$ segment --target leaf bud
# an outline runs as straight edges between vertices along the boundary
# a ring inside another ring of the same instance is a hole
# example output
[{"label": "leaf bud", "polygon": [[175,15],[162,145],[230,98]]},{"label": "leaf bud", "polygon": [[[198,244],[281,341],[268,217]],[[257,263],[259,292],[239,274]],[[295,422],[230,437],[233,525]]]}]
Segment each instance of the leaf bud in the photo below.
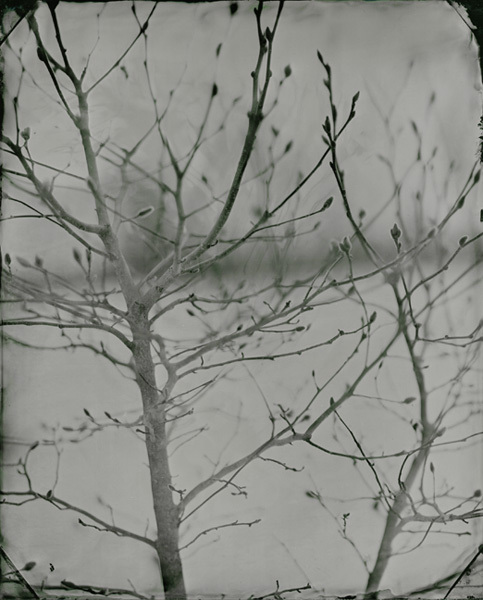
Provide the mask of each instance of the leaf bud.
[{"label": "leaf bud", "polygon": [[154,212],[154,208],[153,206],[149,206],[144,208],[143,208],[135,215],[134,219],[142,218],[147,216]]},{"label": "leaf bud", "polygon": [[339,249],[345,254],[349,254],[352,247],[351,243],[348,237],[346,235],[343,240],[339,245]]},{"label": "leaf bud", "polygon": [[47,57],[45,51],[39,45],[37,48],[37,55],[40,61],[47,63]]},{"label": "leaf bud", "polygon": [[398,225],[395,223],[391,230],[391,234],[392,238],[396,241],[400,238],[402,233]]}]

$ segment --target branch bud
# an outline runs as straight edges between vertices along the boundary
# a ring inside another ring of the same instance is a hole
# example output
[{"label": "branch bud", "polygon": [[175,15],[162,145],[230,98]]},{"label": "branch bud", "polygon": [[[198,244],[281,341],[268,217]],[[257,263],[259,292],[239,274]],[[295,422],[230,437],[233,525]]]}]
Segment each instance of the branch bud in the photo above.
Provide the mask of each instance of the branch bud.
[{"label": "branch bud", "polygon": [[154,212],[154,208],[153,206],[149,206],[142,209],[135,215],[134,219],[142,218],[147,216]]},{"label": "branch bud", "polygon": [[30,127],[26,127],[21,133],[21,137],[27,142],[30,138]]},{"label": "branch bud", "polygon": [[352,248],[351,243],[348,237],[346,235],[343,240],[339,245],[339,248],[344,254],[349,255],[351,248]]},{"label": "branch bud", "polygon": [[396,222],[391,230],[391,235],[394,240],[395,241],[396,241],[400,238],[402,233]]},{"label": "branch bud", "polygon": [[39,45],[37,48],[37,55],[40,61],[47,63],[48,61],[45,51]]},{"label": "branch bud", "polygon": [[401,244],[399,240],[400,236],[401,238],[402,232],[396,222],[390,232],[395,244],[398,252],[401,250]]}]

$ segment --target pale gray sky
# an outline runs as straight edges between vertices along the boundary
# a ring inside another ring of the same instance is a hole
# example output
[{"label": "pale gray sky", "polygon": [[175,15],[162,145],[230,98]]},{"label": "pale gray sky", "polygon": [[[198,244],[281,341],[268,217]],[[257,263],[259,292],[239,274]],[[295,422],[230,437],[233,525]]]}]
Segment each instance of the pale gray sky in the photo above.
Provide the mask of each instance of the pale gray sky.
[{"label": "pale gray sky", "polygon": [[[424,203],[427,219],[437,216],[454,200],[476,157],[481,106],[481,87],[476,48],[464,23],[446,2],[286,2],[274,53],[274,89],[288,63],[293,73],[284,84],[270,123],[280,128],[280,149],[292,138],[295,144],[280,173],[273,194],[281,194],[293,185],[299,170],[307,171],[321,152],[321,126],[328,109],[322,69],[316,57],[317,48],[332,67],[336,101],[343,115],[354,93],[360,91],[357,117],[341,141],[340,152],[354,209],[374,213],[388,200],[394,187],[378,155],[393,159],[396,173],[402,175],[414,158],[417,145],[411,120],[422,134],[422,153],[428,158],[437,146],[434,170],[410,172],[403,194],[404,210],[412,211],[415,191],[426,181]],[[333,467],[329,460],[299,451],[283,457],[296,466],[307,465],[304,475],[288,475],[258,463],[241,482],[252,490],[249,499],[232,498],[214,505],[200,519],[200,527],[235,518],[242,520],[262,517],[261,526],[224,532],[219,541],[186,556],[187,587],[194,593],[229,593],[238,598],[244,591],[266,593],[278,578],[283,586],[310,583],[327,593],[348,593],[362,588],[365,572],[344,543],[328,515],[303,495],[313,480],[328,498],[367,492],[347,462]],[[193,206],[210,198],[201,176],[208,174],[217,194],[224,192],[245,132],[251,72],[257,52],[253,2],[240,2],[237,15],[230,20],[227,2],[206,4],[159,3],[148,31],[153,82],[161,107],[176,87],[167,127],[175,151],[181,154],[191,138],[215,80],[218,86],[219,114],[241,95],[226,128],[196,160],[186,188],[187,203]],[[131,388],[95,358],[83,352],[80,362],[71,355],[26,354],[17,349],[7,357],[8,375],[7,426],[12,436],[34,438],[46,434],[40,423],[74,423],[85,405],[91,410],[127,411],[133,407]],[[56,564],[52,580],[78,579],[127,587],[127,576],[141,589],[157,585],[155,566],[149,551],[113,537],[83,530],[81,545],[73,542],[77,529],[73,517],[63,514],[59,523],[50,509],[36,504],[24,508],[4,528],[17,561],[37,560],[36,574],[49,575],[49,563]],[[97,491],[118,505],[117,521],[143,531],[150,510],[149,486],[142,462],[142,450],[130,440],[108,436],[65,451],[62,464],[60,491],[95,510],[105,510],[96,498]],[[99,141],[108,138],[122,146],[135,142],[152,121],[152,105],[146,91],[141,42],[92,96],[92,130]],[[128,2],[107,3],[99,20],[100,39],[95,49],[100,4],[60,3],[59,16],[71,61],[81,67],[92,49],[91,72],[97,78],[111,65],[138,31]],[[31,152],[39,160],[84,176],[83,160],[69,124],[55,103],[27,77],[21,100],[21,127],[31,127]],[[384,583],[396,593],[407,590],[409,572],[414,587],[447,571],[456,557],[469,551],[464,536],[402,559],[391,568]],[[237,427],[233,415],[247,397],[253,404],[243,413],[242,426],[251,433],[239,443],[249,448],[262,432],[255,416],[264,407],[252,380],[223,383],[215,401],[230,404],[227,417],[217,412],[219,439],[230,438]],[[4,244],[11,253],[31,258],[39,252],[49,260],[71,262],[71,240],[19,221],[4,228]],[[305,386],[280,365],[261,369],[260,386],[294,403]],[[373,553],[379,539],[382,520],[372,510],[351,507],[354,538]],[[42,88],[51,88],[36,56],[35,44],[23,24],[12,38],[13,47],[22,47],[27,71]],[[327,167],[304,191],[302,199],[309,210],[337,191]],[[264,202],[262,185],[249,182],[242,190],[244,201],[229,223],[231,233],[247,220],[247,213]],[[475,230],[482,200],[479,190],[452,223],[460,234]],[[348,233],[339,201],[334,208],[335,219],[320,227],[321,246]],[[188,483],[197,480],[204,467],[181,455],[175,468]],[[139,162],[152,170],[162,158],[154,140],[149,139],[139,152]],[[473,485],[476,475],[442,458],[440,468],[454,474],[463,487]],[[35,460],[39,479],[52,477],[52,452],[43,449]],[[66,190],[63,200],[74,211],[86,215],[86,194]],[[15,94],[18,71],[15,59],[6,55],[7,99]],[[259,134],[260,145],[249,168],[253,174],[265,160],[269,126]],[[383,247],[395,215],[389,210],[378,222],[374,235]],[[354,317],[333,312],[313,329],[314,340],[336,321]],[[132,214],[153,192],[144,183],[130,196]],[[46,5],[37,12],[42,33],[54,42]],[[118,189],[118,174],[106,164],[101,175],[108,189]],[[206,435],[198,447],[198,455],[216,456],[213,439]],[[206,212],[192,226],[201,232],[209,226],[215,212]],[[401,369],[387,385],[403,392],[407,384]],[[405,445],[405,432],[392,438],[395,449]],[[152,3],[136,3],[139,15],[147,15]],[[317,355],[303,364],[307,370],[321,362]],[[135,255],[135,243],[127,235],[123,243]],[[218,43],[224,43],[217,65],[213,61]],[[5,133],[12,131],[12,114],[7,114]],[[392,423],[386,414],[378,426],[378,431]],[[443,183],[453,161],[453,168],[447,190]],[[173,329],[186,327],[185,321],[173,319]],[[274,2],[266,8],[268,23],[275,8]],[[330,368],[339,357],[332,354],[326,360]],[[370,418],[355,411],[354,419]],[[311,256],[313,248],[299,250]]]}]

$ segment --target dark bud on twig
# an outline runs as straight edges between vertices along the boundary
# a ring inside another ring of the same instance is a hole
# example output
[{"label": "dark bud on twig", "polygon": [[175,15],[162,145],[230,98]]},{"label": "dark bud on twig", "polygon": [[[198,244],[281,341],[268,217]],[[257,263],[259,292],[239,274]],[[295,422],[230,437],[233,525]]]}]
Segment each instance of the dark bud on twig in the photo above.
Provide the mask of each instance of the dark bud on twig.
[{"label": "dark bud on twig", "polygon": [[30,129],[31,128],[27,127],[21,132],[21,137],[27,142],[30,138]]},{"label": "dark bud on twig", "polygon": [[375,310],[371,315],[369,319],[369,323],[373,323],[376,319],[377,317],[377,313]]},{"label": "dark bud on twig", "polygon": [[396,223],[395,223],[392,229],[391,230],[391,234],[392,238],[396,241],[400,238],[402,233],[400,229]]},{"label": "dark bud on twig", "polygon": [[215,50],[216,57],[218,57],[220,53],[222,47],[222,43],[220,43],[217,45],[216,52]]},{"label": "dark bud on twig", "polygon": [[33,569],[36,565],[36,562],[34,561],[28,561],[21,570],[22,571],[29,571]]},{"label": "dark bud on twig", "polygon": [[73,251],[73,256],[75,261],[79,264],[81,264],[81,257],[80,253],[77,248],[74,248]]},{"label": "dark bud on twig", "polygon": [[48,61],[45,51],[39,45],[37,48],[37,55],[40,61],[47,63]]},{"label": "dark bud on twig", "polygon": [[328,209],[332,204],[333,200],[333,197],[329,197],[325,202],[322,208],[322,211],[324,211]]},{"label": "dark bud on twig", "polygon": [[293,143],[293,141],[289,141],[286,146],[284,152],[285,154],[289,152],[291,150]]},{"label": "dark bud on twig", "polygon": [[468,239],[468,236],[464,235],[466,236],[461,237],[459,241],[459,246],[461,247],[465,246],[466,243]]},{"label": "dark bud on twig", "polygon": [[238,2],[231,2],[229,6],[230,14],[232,16],[234,16],[238,10]]},{"label": "dark bud on twig", "polygon": [[218,87],[216,83],[214,83],[212,87],[212,97],[215,97],[218,93]]},{"label": "dark bud on twig", "polygon": [[402,232],[396,222],[390,232],[395,244],[398,252],[401,250],[401,244],[399,240],[402,234]]},{"label": "dark bud on twig", "polygon": [[355,117],[356,111],[355,113],[356,104],[359,98],[360,94],[359,90],[353,97],[352,100],[351,110],[350,112],[349,119],[351,119]]},{"label": "dark bud on twig", "polygon": [[318,499],[319,498],[319,494],[310,490],[307,490],[305,493],[307,497],[314,499]]},{"label": "dark bud on twig", "polygon": [[273,34],[271,30],[267,27],[265,31],[265,37],[268,42],[271,42],[273,38]]},{"label": "dark bud on twig", "polygon": [[35,258],[35,266],[41,268],[42,268],[43,264],[43,260],[40,257],[36,255]]},{"label": "dark bud on twig", "polygon": [[147,216],[154,212],[154,208],[153,206],[149,206],[142,209],[135,215],[134,219],[142,218]]},{"label": "dark bud on twig", "polygon": [[10,266],[11,264],[11,258],[9,254],[7,252],[5,255],[5,264],[6,262],[7,266]]},{"label": "dark bud on twig", "polygon": [[284,74],[286,78],[290,77],[292,73],[292,69],[291,69],[290,65],[287,65],[284,69]]}]

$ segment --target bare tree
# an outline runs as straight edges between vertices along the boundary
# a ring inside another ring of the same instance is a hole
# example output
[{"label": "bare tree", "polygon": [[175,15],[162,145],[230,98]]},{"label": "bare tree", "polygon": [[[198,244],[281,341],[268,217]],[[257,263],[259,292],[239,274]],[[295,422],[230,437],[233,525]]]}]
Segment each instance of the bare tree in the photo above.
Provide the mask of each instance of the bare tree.
[{"label": "bare tree", "polygon": [[[249,98],[220,99],[222,83],[215,79],[180,128],[175,99],[183,82],[160,98],[154,73],[159,67],[149,45],[158,4],[132,3],[132,19],[137,31],[101,74],[95,67],[94,49],[86,56],[73,56],[61,21],[62,3],[48,1],[50,37],[34,6],[18,13],[10,34],[3,33],[9,89],[3,148],[7,160],[4,223],[32,218],[46,236],[68,236],[73,247],[69,260],[3,255],[4,341],[32,348],[40,345],[20,331],[30,327],[59,330],[58,350],[85,349],[106,360],[131,382],[141,400],[140,412],[128,420],[106,411],[102,418],[85,409],[81,425],[63,425],[62,436],[29,444],[25,453],[9,464],[18,472],[24,487],[2,490],[5,506],[39,502],[78,514],[78,525],[144,543],[156,554],[165,598],[187,598],[181,553],[212,532],[231,527],[253,527],[260,519],[223,522],[191,533],[192,518],[223,493],[246,494],[237,476],[256,460],[271,461],[286,471],[295,471],[285,457],[296,442],[311,451],[346,458],[372,475],[371,503],[384,511],[385,526],[372,566],[347,533],[348,513],[344,513],[339,532],[357,550],[367,570],[366,592],[376,596],[391,557],[421,546],[439,524],[465,524],[482,515],[480,490],[461,496],[437,478],[436,453],[478,442],[481,431],[467,431],[467,425],[482,408],[471,390],[481,339],[481,322],[463,333],[449,315],[454,297],[476,287],[480,233],[455,239],[451,227],[480,179],[479,168],[474,164],[460,193],[442,202],[438,213],[429,219],[422,204],[423,188],[416,192],[416,210],[407,211],[402,202],[404,184],[389,159],[385,159],[395,189],[382,210],[355,212],[340,157],[340,145],[356,114],[357,90],[344,109],[336,104],[331,67],[317,51],[322,85],[328,97],[329,114],[318,116],[322,123],[319,153],[282,194],[277,178],[285,185],[294,142],[284,139],[276,108],[293,68],[274,69],[273,61],[284,5],[281,1],[266,14],[261,0],[255,8],[256,51],[249,81]],[[235,457],[223,458],[224,442],[212,467],[189,490],[178,486],[172,473],[174,449],[186,448],[205,431],[193,416],[202,399],[241,368],[251,375],[248,364],[304,357],[340,345],[342,358],[334,371],[323,377],[309,367],[300,379],[311,383],[301,402],[290,404],[260,393],[265,411],[263,438]],[[76,444],[112,428],[128,432],[145,442],[156,526],[155,535],[129,530],[56,493],[62,445]],[[132,139],[121,131],[99,138],[91,126],[97,93],[115,77],[133,78],[133,91],[150,98],[150,124]],[[379,454],[362,442],[362,433],[341,415],[342,408],[363,398],[393,412],[413,436],[411,447]],[[72,159],[45,163],[27,112],[32,93],[45,95],[68,140]],[[204,193],[188,191],[199,165],[216,159],[221,135],[239,118],[235,108],[247,102],[243,135],[237,135],[237,160],[217,155],[226,172],[220,185],[209,173],[200,175]],[[316,260],[295,264],[308,239],[317,237],[321,219],[327,222],[337,205],[345,219],[345,234]],[[414,395],[377,391],[378,380],[400,352],[409,368]],[[308,342],[307,332],[323,311],[338,303],[349,306],[357,320]],[[47,491],[42,491],[32,474],[31,459],[42,445],[50,445],[57,454],[56,477]],[[35,588],[38,595],[53,590],[148,597],[135,589],[110,588],[63,580],[59,587],[45,582]],[[303,192],[326,167],[336,190],[331,197],[322,188],[317,206],[306,207]],[[448,351],[454,371],[429,387],[425,361],[440,360],[440,347]],[[427,155],[418,126],[411,124],[418,146],[413,166],[428,174],[436,152]],[[373,233],[373,225],[383,223],[387,210],[392,210],[394,226],[384,234],[392,246]],[[353,449],[327,448],[324,430],[332,424],[336,440]],[[263,598],[309,589],[307,584],[283,589],[277,588]],[[229,275],[239,260],[245,266],[247,282]],[[315,489],[306,493],[330,511],[325,496]],[[126,60],[137,51],[137,73],[127,70]],[[377,301],[382,289],[392,291],[390,304]],[[137,158],[155,152],[155,167]],[[24,54],[36,51],[35,72]],[[418,406],[418,418],[408,419],[407,410]],[[257,194],[255,205],[246,191],[252,184]],[[188,333],[172,324],[187,319]],[[264,264],[263,281],[255,277],[258,265]],[[224,49],[219,43],[212,59],[217,62]],[[398,539],[411,546],[404,550],[394,548]],[[444,330],[435,315],[447,314]],[[228,5],[235,16],[237,4]]]}]

